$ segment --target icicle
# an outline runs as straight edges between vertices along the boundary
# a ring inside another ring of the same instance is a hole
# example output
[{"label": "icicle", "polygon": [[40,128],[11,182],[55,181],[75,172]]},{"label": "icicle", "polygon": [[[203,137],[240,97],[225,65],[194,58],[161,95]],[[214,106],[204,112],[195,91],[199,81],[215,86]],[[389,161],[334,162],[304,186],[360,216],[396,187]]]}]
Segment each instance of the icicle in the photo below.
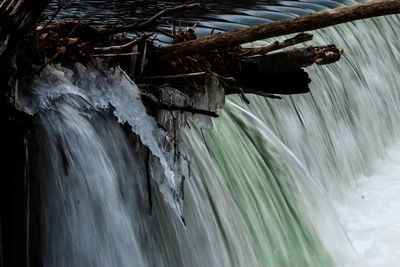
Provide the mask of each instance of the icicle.
[{"label": "icicle", "polygon": [[[198,94],[196,97],[194,106],[199,109],[203,109],[207,110],[216,111],[216,109],[220,109],[223,108],[225,101],[225,95],[224,88],[220,84],[218,78],[214,75],[210,74],[206,80],[206,84],[205,85],[203,94]],[[202,129],[206,131],[211,131],[213,126],[211,118],[208,116],[200,114],[194,114],[194,118],[200,127]]]},{"label": "icicle", "polygon": [[122,71],[118,68],[109,70],[105,69],[98,70],[93,67],[86,67],[79,63],[76,63],[73,70],[59,65],[48,65],[41,74],[40,76],[35,79],[32,85],[32,96],[20,93],[17,98],[19,106],[26,112],[30,114],[34,114],[40,110],[47,109],[55,109],[55,100],[66,95],[74,95],[81,99],[87,106],[87,108],[94,108],[97,110],[107,109],[111,106],[114,114],[118,119],[118,123],[128,123],[131,127],[133,132],[137,134],[140,138],[142,143],[150,149],[152,153],[159,161],[162,167],[162,174],[158,175],[157,182],[166,202],[182,217],[183,204],[176,200],[177,185],[174,174],[174,153],[170,153],[165,150],[163,145],[163,141],[166,136],[164,132],[157,124],[156,120],[152,117],[148,115],[146,109],[140,99],[140,93],[135,83]]}]

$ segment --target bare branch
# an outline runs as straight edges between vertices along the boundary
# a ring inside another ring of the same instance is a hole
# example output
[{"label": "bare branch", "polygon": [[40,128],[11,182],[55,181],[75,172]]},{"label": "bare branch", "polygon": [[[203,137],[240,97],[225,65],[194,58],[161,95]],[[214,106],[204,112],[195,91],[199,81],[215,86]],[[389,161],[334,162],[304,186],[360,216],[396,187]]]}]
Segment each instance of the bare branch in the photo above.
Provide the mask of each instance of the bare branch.
[{"label": "bare branch", "polygon": [[128,53],[124,53],[108,54],[93,54],[89,56],[94,57],[110,57],[123,56],[127,56],[138,55],[142,53],[136,52],[130,52]]},{"label": "bare branch", "polygon": [[140,76],[136,77],[136,81],[139,82],[155,82],[166,81],[183,79],[192,78],[198,77],[206,75],[206,72],[195,72],[197,73],[178,74],[174,75],[156,76],[147,76],[149,77],[144,76]]},{"label": "bare branch", "polygon": [[152,24],[156,22],[161,17],[166,15],[170,15],[174,13],[193,8],[197,8],[200,7],[200,3],[195,3],[193,4],[186,4],[177,6],[170,8],[165,9],[159,12],[155,15],[146,21],[142,22],[135,22],[131,24],[117,27],[111,29],[105,31],[110,34],[115,33],[144,30]]},{"label": "bare branch", "polygon": [[166,103],[158,99],[151,95],[147,94],[141,94],[142,100],[149,103],[149,104],[153,105],[159,109],[174,111],[187,112],[195,114],[200,114],[210,116],[216,118],[220,116],[216,113],[217,112],[206,110],[200,109],[188,106],[177,106],[172,104]]},{"label": "bare branch", "polygon": [[247,56],[251,56],[259,54],[266,54],[270,52],[282,49],[291,46],[308,41],[312,40],[313,38],[313,34],[305,33],[300,33],[293,37],[294,38],[287,39],[283,41],[276,41],[270,44],[262,46],[251,47],[247,47],[243,48],[243,53],[240,55]]},{"label": "bare branch", "polygon": [[120,51],[134,46],[138,43],[149,37],[151,35],[143,35],[136,39],[134,39],[134,40],[122,45],[105,47],[94,47],[94,51],[106,52],[115,51]]},{"label": "bare branch", "polygon": [[58,1],[58,7],[52,16],[43,27],[44,28],[45,28],[55,19],[59,12],[64,6],[65,4],[63,0],[59,0],[61,1]]}]

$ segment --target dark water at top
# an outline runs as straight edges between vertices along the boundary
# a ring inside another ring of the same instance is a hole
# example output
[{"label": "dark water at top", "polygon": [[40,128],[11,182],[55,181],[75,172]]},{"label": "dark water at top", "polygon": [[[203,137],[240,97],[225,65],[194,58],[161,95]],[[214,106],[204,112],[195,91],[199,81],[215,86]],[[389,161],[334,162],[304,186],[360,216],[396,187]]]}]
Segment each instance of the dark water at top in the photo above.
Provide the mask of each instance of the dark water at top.
[{"label": "dark water at top", "polygon": [[[277,20],[288,18],[343,5],[344,0],[293,0],[233,1],[218,1],[214,0],[210,1],[166,1],[144,0],[130,0],[126,1],[118,0],[72,0],[67,2],[66,6],[59,14],[57,19],[78,19],[92,22],[94,24],[105,24],[126,23],[134,19],[143,18],[147,18],[166,8],[178,5],[197,2],[201,3],[202,7],[181,12],[174,17],[166,17],[159,25],[166,30],[170,30],[167,21],[176,25],[191,26],[199,21],[200,23],[197,29],[197,33],[201,35],[207,35],[213,29],[224,31],[244,26],[255,25]],[[50,14],[57,8],[57,1],[53,1],[47,14]]]}]

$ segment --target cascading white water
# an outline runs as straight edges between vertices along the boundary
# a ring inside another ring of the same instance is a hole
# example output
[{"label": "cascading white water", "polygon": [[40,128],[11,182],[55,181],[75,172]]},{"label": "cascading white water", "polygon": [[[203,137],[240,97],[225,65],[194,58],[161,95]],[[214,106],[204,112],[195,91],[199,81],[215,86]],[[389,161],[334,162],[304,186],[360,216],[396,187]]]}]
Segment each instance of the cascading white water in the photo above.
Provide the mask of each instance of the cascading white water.
[{"label": "cascading white water", "polygon": [[359,255],[359,259],[346,266],[366,266],[370,267],[385,266],[398,266],[400,262],[400,233],[398,229],[400,219],[399,215],[400,205],[398,198],[400,194],[400,164],[399,160],[400,148],[398,143],[390,146],[386,151],[382,159],[374,160],[371,164],[370,175],[360,175],[354,183],[344,189],[343,198],[338,199],[334,198],[333,202],[338,214],[347,233]]},{"label": "cascading white water", "polygon": [[389,16],[350,23],[321,30],[315,36],[315,44],[323,44],[328,42],[340,44],[346,53],[340,62],[322,67],[313,67],[308,70],[312,81],[310,94],[284,97],[282,101],[251,98],[251,105],[246,107],[263,120],[305,165],[312,175],[325,189],[334,203],[340,218],[359,255],[359,259],[348,266],[392,266],[400,263],[400,256],[397,249],[399,245],[397,229],[399,219],[396,214],[400,207],[396,200],[398,191],[399,173],[393,155],[397,155],[400,125],[400,93],[399,35],[400,21],[399,16]]},{"label": "cascading white water", "polygon": [[[185,218],[187,229],[182,223],[174,206],[162,190],[163,184],[152,182],[152,207],[150,212],[147,177],[164,174],[162,165],[149,148],[141,144],[142,137],[138,136],[127,127],[124,131],[114,116],[120,115],[107,106],[112,103],[124,116],[142,108],[141,103],[130,97],[130,92],[135,89],[135,84],[126,84],[126,77],[119,75],[113,76],[110,80],[99,78],[100,72],[77,65],[78,71],[73,75],[70,69],[52,65],[33,84],[33,96],[20,96],[18,103],[28,111],[36,114],[33,140],[32,165],[34,176],[39,182],[40,224],[40,235],[43,266],[206,266],[257,265],[247,228],[225,184],[217,181],[211,181],[206,184],[187,175],[185,191]],[[138,134],[155,129],[151,127],[138,130]],[[111,101],[103,89],[113,92]],[[142,121],[153,119],[148,115],[142,114]],[[135,127],[149,127],[147,121]],[[129,105],[122,109],[120,103]],[[220,222],[225,222],[223,230]],[[183,147],[178,153],[184,153]],[[99,104],[96,100],[104,101]],[[218,204],[213,203],[219,199]]]},{"label": "cascading white water", "polygon": [[[293,156],[279,156],[280,150],[285,148],[261,128],[242,130],[232,125],[231,131],[239,136],[238,145],[243,156],[248,155],[247,165],[239,169],[219,165],[221,159],[208,156],[207,147],[214,152],[235,140],[226,139],[227,144],[219,143],[212,148],[194,133],[184,135],[189,153],[184,157],[192,157],[192,166],[187,175],[185,210],[186,227],[181,223],[179,214],[166,196],[159,179],[154,180],[152,193],[154,202],[150,217],[147,177],[164,173],[159,158],[150,155],[153,151],[140,143],[141,133],[154,132],[154,126],[145,121],[136,125],[138,136],[129,141],[117,121],[110,114],[124,117],[141,108],[140,104],[132,95],[135,85],[127,82],[126,77],[119,74],[112,75],[110,80],[102,78],[100,72],[77,64],[75,71],[57,66],[50,66],[33,84],[33,96],[19,95],[19,104],[37,116],[35,128],[33,158],[34,176],[39,182],[40,215],[42,254],[43,266],[240,266],[289,265],[299,262],[303,265],[332,265],[332,257],[346,258],[346,254],[352,250],[343,234],[321,192]],[[246,135],[251,133],[263,144],[268,145],[262,153],[247,149]],[[252,192],[243,187],[238,195],[231,183],[233,178],[246,180],[250,187],[258,186],[253,182],[258,181],[261,190]],[[250,169],[253,157],[260,157],[259,162]],[[323,238],[322,231],[328,231],[331,238]],[[138,112],[146,120],[152,120],[148,115]],[[215,121],[217,129],[224,120]],[[137,135],[127,129],[128,137]],[[178,153],[185,153],[185,148],[181,148]],[[243,196],[248,203],[242,202]]]},{"label": "cascading white water", "polygon": [[[186,144],[203,137],[207,153],[194,161],[195,166],[209,155],[215,162],[210,166],[201,165],[201,171],[217,171],[221,172],[249,228],[254,242],[252,246],[260,266],[332,266],[331,256],[335,263],[343,263],[353,256],[353,250],[344,233],[337,221],[328,200],[304,167],[298,160],[276,137],[261,120],[250,113],[232,103],[228,102],[221,117],[214,121],[215,125],[213,133],[197,133],[193,130],[186,134]],[[189,151],[198,151],[193,148]]]},{"label": "cascading white water", "polygon": [[[36,162],[39,166],[37,176],[40,180],[41,209],[42,213],[41,221],[42,227],[43,262],[44,266],[128,266],[132,263],[139,265],[144,265],[144,260],[141,253],[138,237],[135,230],[138,226],[131,222],[138,220],[139,212],[130,213],[123,204],[125,181],[129,177],[139,179],[143,176],[138,170],[137,164],[127,148],[128,142],[122,143],[118,142],[118,138],[124,138],[123,134],[112,126],[114,122],[98,119],[91,123],[82,113],[67,104],[59,104],[56,110],[48,110],[41,112],[38,118],[37,140],[39,152],[36,156]],[[132,191],[139,195],[145,191],[133,186]],[[128,163],[126,159],[133,159]]]},{"label": "cascading white water", "polygon": [[398,91],[400,78],[398,72],[400,65],[398,61],[400,57],[398,29],[400,24],[398,16],[390,16],[341,25],[320,30],[315,37],[315,44],[332,43],[340,44],[346,52],[340,62],[322,67],[313,67],[308,70],[312,81],[310,94],[289,96],[280,101],[264,100],[260,98],[254,98],[249,108],[267,123],[280,138],[308,168],[312,175],[329,191],[340,191],[341,184],[347,184],[360,173],[365,173],[369,169],[368,164],[371,159],[381,156],[385,148],[395,140],[400,125],[398,121],[400,111],[399,106],[400,96]]}]

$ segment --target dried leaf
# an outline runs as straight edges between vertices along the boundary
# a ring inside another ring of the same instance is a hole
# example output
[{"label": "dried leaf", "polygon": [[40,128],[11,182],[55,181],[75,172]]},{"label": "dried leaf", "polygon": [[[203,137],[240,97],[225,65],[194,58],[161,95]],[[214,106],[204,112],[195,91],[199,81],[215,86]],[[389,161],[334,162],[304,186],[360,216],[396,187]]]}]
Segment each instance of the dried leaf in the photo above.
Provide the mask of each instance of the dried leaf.
[{"label": "dried leaf", "polygon": [[45,39],[48,35],[48,33],[45,33],[41,35],[40,38],[41,39]]},{"label": "dried leaf", "polygon": [[67,38],[67,41],[68,45],[72,44],[76,42],[77,42],[78,38]]},{"label": "dried leaf", "polygon": [[67,49],[66,46],[60,46],[62,47],[57,47],[57,51],[62,52],[60,53],[65,53]]}]

